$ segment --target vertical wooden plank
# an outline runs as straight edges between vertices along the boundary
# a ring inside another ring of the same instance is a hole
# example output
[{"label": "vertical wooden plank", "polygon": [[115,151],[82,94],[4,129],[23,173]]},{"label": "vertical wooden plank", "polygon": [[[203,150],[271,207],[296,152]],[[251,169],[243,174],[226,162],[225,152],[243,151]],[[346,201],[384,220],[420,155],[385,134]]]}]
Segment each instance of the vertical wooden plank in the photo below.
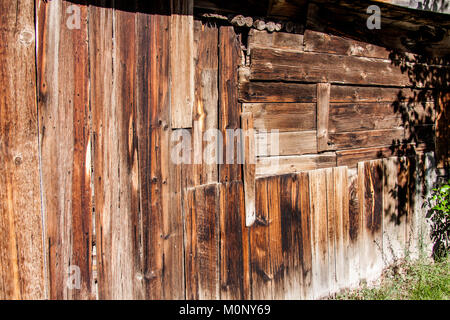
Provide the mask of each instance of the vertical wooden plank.
[{"label": "vertical wooden plank", "polygon": [[2,164],[0,170],[0,299],[45,299],[45,259],[43,244],[39,175],[38,134],[38,120],[36,104],[36,77],[34,9],[34,1],[0,1],[1,16],[0,21],[0,80],[2,84],[0,90],[0,160]]},{"label": "vertical wooden plank", "polygon": [[[171,255],[167,254],[167,260],[164,259],[166,243],[172,241],[168,226],[171,220],[170,213],[170,189],[172,185],[169,181],[170,164],[169,159],[169,119],[170,115],[169,102],[169,43],[170,35],[168,31],[169,19],[167,15],[170,11],[169,5],[161,6],[157,3],[139,3],[141,13],[136,13],[137,53],[137,129],[139,157],[140,207],[140,215],[141,219],[139,231],[142,243],[142,249],[141,275],[144,287],[144,297],[151,299],[163,299],[166,286],[173,284],[163,278],[167,276],[171,279],[172,272]],[[176,238],[182,247],[183,236],[179,234]],[[181,209],[173,211],[174,215],[181,214]],[[172,293],[185,295],[180,287],[179,291]],[[165,262],[170,262],[165,273]],[[146,12],[156,12],[150,15]]]},{"label": "vertical wooden plank", "polygon": [[328,142],[328,133],[329,111],[330,91],[330,87],[331,87],[329,83],[318,83],[317,86],[317,151],[320,152],[325,151],[330,149]]},{"label": "vertical wooden plank", "polygon": [[217,183],[188,190],[187,194],[186,223],[186,238],[187,240],[185,249],[186,261],[186,295],[187,299],[219,299],[219,240],[219,227],[218,223],[219,205],[219,195]]},{"label": "vertical wooden plank", "polygon": [[408,247],[407,244],[407,237],[408,229],[407,224],[409,208],[410,203],[409,200],[410,194],[414,190],[410,189],[409,180],[409,161],[407,157],[398,157],[398,173],[397,180],[398,188],[397,192],[398,192],[397,232],[397,237],[399,245],[399,259],[404,259],[407,254]]},{"label": "vertical wooden plank", "polygon": [[256,222],[251,228],[250,236],[251,256],[251,268],[252,290],[252,299],[262,299],[260,300],[272,299],[272,283],[270,277],[270,270],[271,266],[270,262],[269,245],[269,234],[268,230],[269,218],[268,195],[268,179],[264,178],[256,179],[256,201],[255,205],[256,211]]},{"label": "vertical wooden plank", "polygon": [[336,238],[335,253],[336,259],[336,287],[338,291],[349,287],[349,228],[349,199],[348,174],[347,167],[339,167],[337,168],[333,168],[333,172],[335,189],[335,196],[334,200],[335,204],[335,224]]},{"label": "vertical wooden plank", "polygon": [[198,150],[194,147],[195,154],[198,155],[201,164],[194,163],[194,185],[206,184],[218,181],[218,165],[214,154],[204,154],[206,148],[209,143],[204,141],[206,131],[214,129],[218,129],[218,28],[204,24],[199,21],[195,21],[195,28],[194,32],[195,44],[195,92],[194,115],[194,125],[193,130],[194,144],[197,140],[197,145],[202,148]]},{"label": "vertical wooden plank", "polygon": [[[240,63],[240,45],[236,35],[232,26],[222,26],[219,30],[219,130],[221,130],[223,138],[223,163],[219,168],[220,182],[228,182],[236,180],[241,180],[241,169],[237,157],[236,138],[240,139],[235,130],[240,128],[240,116],[241,106],[238,102],[238,67]],[[234,156],[227,156],[227,150]]]},{"label": "vertical wooden plank", "polygon": [[[66,1],[44,3],[40,2],[38,8],[38,25],[44,29],[39,40],[38,49],[40,142],[41,146],[43,199],[47,222],[47,238],[50,287],[49,297],[53,299],[88,299],[94,297],[92,273],[92,211],[90,181],[91,177],[91,149],[89,117],[89,76],[87,15],[88,11],[86,4],[82,3],[75,5],[80,15],[79,26],[68,22],[73,4]],[[67,287],[69,272],[73,273],[77,267],[80,272],[81,285],[79,290]]]},{"label": "vertical wooden plank", "polygon": [[[408,211],[406,221],[406,232],[407,252],[410,259],[419,259],[420,247],[419,232],[420,228],[419,220],[422,215],[420,214],[422,211],[421,205],[420,190],[421,178],[417,167],[420,160],[420,156],[416,156],[408,158],[409,173],[408,171],[408,187],[409,191],[408,204]],[[420,211],[416,209],[420,206]]]},{"label": "vertical wooden plank", "polygon": [[[113,65],[113,97],[112,106],[116,111],[116,119],[117,141],[110,141],[118,146],[118,173],[117,177],[119,186],[117,203],[112,203],[115,208],[111,213],[111,233],[112,241],[111,248],[113,252],[111,264],[114,290],[113,297],[123,299],[137,299],[143,297],[142,280],[138,262],[139,248],[135,231],[138,222],[139,198],[137,140],[136,129],[136,15],[131,11],[124,11],[114,8],[113,25],[114,38]],[[127,3],[120,1],[115,3],[116,8],[126,7],[133,11],[135,3]]]},{"label": "vertical wooden plank", "polygon": [[406,158],[395,158],[383,159],[384,171],[384,196],[383,239],[383,247],[384,261],[386,266],[398,263],[405,257],[405,253],[407,249],[406,244],[407,229],[408,197],[408,191],[409,187],[408,180],[409,170]]},{"label": "vertical wooden plank", "polygon": [[[97,77],[95,89],[103,90],[92,93],[93,125],[98,143],[94,149],[95,159],[94,164],[95,180],[98,184],[95,193],[96,202],[100,202],[101,207],[97,211],[97,234],[99,269],[99,297],[105,299],[145,299],[144,282],[149,279],[149,274],[143,271],[142,248],[141,230],[139,168],[137,116],[136,35],[136,16],[132,11],[136,10],[135,3],[126,3],[120,1],[114,3],[114,8],[108,13],[99,11],[99,22],[107,25],[105,39],[100,35],[97,44],[99,52],[94,62],[98,64],[99,72],[105,72],[92,77]],[[102,94],[111,96],[110,105],[104,104],[110,100]],[[115,9],[127,7],[130,11]],[[113,42],[110,44],[108,35],[112,36]],[[105,79],[105,74],[110,77]]]},{"label": "vertical wooden plank", "polygon": [[363,166],[359,165],[355,174],[349,174],[348,181],[349,186],[348,189],[348,224],[349,222],[348,231],[349,244],[348,251],[349,275],[349,280],[348,284],[350,288],[354,288],[359,285],[360,277],[360,254],[362,250],[362,209],[361,211],[362,203],[362,195],[364,191],[363,178],[364,171]]},{"label": "vertical wooden plank", "polygon": [[242,127],[244,138],[243,142],[244,144],[244,164],[243,168],[244,176],[245,208],[246,214],[246,225],[247,227],[251,226],[254,222],[256,217],[255,214],[255,196],[256,162],[255,139],[255,133],[253,127],[253,118],[252,113],[246,112],[241,115]]},{"label": "vertical wooden plank", "polygon": [[397,226],[399,225],[398,208],[398,203],[397,199],[398,195],[398,186],[397,182],[398,170],[398,160],[395,156],[387,159],[383,159],[384,174],[383,197],[384,205],[383,214],[384,214],[383,221],[383,238],[384,268],[399,260],[399,254],[401,251],[398,240],[398,230]]},{"label": "vertical wooden plank", "polygon": [[301,297],[304,299],[312,299],[314,295],[313,289],[312,262],[312,222],[311,209],[310,194],[309,175],[306,171],[298,174],[299,194],[299,204],[301,219],[301,240],[300,244],[302,249],[301,252],[302,274],[302,284]]},{"label": "vertical wooden plank", "polygon": [[281,216],[280,197],[280,188],[281,176],[268,177],[268,200],[269,222],[268,226],[269,232],[269,248],[271,269],[270,276],[272,283],[273,299],[284,299],[285,292],[284,291],[284,285],[285,267],[283,259],[282,244]]},{"label": "vertical wooden plank", "polygon": [[281,248],[283,256],[283,269],[282,294],[279,298],[291,300],[294,299],[301,299],[303,294],[303,261],[302,257],[303,253],[302,232],[302,209],[301,196],[299,188],[299,184],[298,175],[293,174],[291,175],[284,175],[279,178],[280,184],[279,188],[280,194],[281,236]]},{"label": "vertical wooden plank", "polygon": [[248,265],[248,229],[244,227],[244,219],[245,215],[243,187],[242,182],[237,181],[220,185],[220,279],[221,299],[248,299],[250,287],[248,274],[249,270]]},{"label": "vertical wooden plank", "polygon": [[310,182],[310,190],[311,212],[312,219],[311,223],[312,227],[312,266],[313,297],[314,299],[326,297],[329,293],[329,272],[328,241],[327,208],[326,187],[326,173],[325,169],[320,169],[309,172]]},{"label": "vertical wooden plank", "polygon": [[197,263],[199,264],[199,299],[220,299],[219,288],[219,208],[219,194],[218,186],[215,184],[205,188],[204,192],[205,196],[205,210],[203,215],[198,215],[196,220],[198,227],[198,259]]},{"label": "vertical wooden plank", "polygon": [[381,274],[383,267],[382,255],[383,253],[383,238],[382,234],[383,222],[383,171],[382,160],[369,161],[364,163],[364,184],[363,217],[363,235],[364,239],[363,252],[361,259],[364,275],[364,279],[369,282],[377,280]]},{"label": "vertical wooden plank", "polygon": [[[111,246],[112,254],[111,258],[113,294],[113,298],[128,299],[136,299],[143,296],[142,282],[141,275],[136,259],[139,254],[135,232],[138,216],[139,202],[139,196],[136,130],[136,15],[131,11],[124,11],[114,8],[113,23],[114,44],[113,53],[113,96],[112,107],[116,113],[114,123],[116,131],[117,139],[110,142],[117,146],[117,160],[118,169],[116,178],[118,185],[117,202],[112,204],[114,208],[111,212],[111,235],[112,241]],[[121,1],[115,1],[116,8],[126,7],[133,10],[135,2],[127,3]]]},{"label": "vertical wooden plank", "polygon": [[156,126],[152,127],[156,111],[152,107],[154,86],[152,82],[152,76],[156,73],[152,63],[156,54],[153,50],[155,39],[152,35],[153,30],[158,28],[152,22],[152,16],[144,13],[137,13],[135,19],[136,25],[136,135],[138,172],[139,202],[139,209],[137,218],[133,228],[136,250],[139,254],[134,257],[137,269],[137,282],[140,286],[140,290],[136,299],[162,298],[162,275],[156,271],[162,270],[162,234],[161,197],[159,193],[161,186],[160,149],[154,149],[161,146],[161,130]]},{"label": "vertical wooden plank", "polygon": [[[163,272],[162,277],[163,291],[162,298],[167,299],[185,299],[184,260],[184,229],[182,177],[185,168],[181,165],[172,162],[170,154],[175,142],[171,141],[170,136],[173,131],[170,128],[171,107],[174,103],[171,99],[171,93],[174,84],[170,80],[173,72],[170,52],[173,48],[172,31],[174,27],[172,23],[173,16],[167,15],[170,11],[167,3],[159,1],[154,4],[158,14],[152,15],[152,26],[151,31],[152,45],[151,50],[152,54],[151,67],[151,94],[152,126],[158,127],[161,132],[160,160],[161,164],[161,195],[162,206],[161,210],[163,230]],[[192,116],[188,119],[192,124]]]},{"label": "vertical wooden plank", "polygon": [[198,250],[197,237],[197,224],[196,220],[198,210],[203,214],[204,208],[204,195],[202,188],[191,189],[186,192],[185,197],[185,202],[186,206],[185,211],[185,266],[186,298],[192,300],[199,299],[199,289],[198,278],[199,276],[197,263],[196,262],[198,258],[197,255]]},{"label": "vertical wooden plank", "polygon": [[114,123],[110,120],[113,116],[111,91],[112,93],[113,65],[113,10],[109,8],[104,8],[91,5],[89,9],[89,20],[90,78],[90,99],[92,116],[93,144],[94,153],[93,157],[95,201],[95,220],[97,269],[98,297],[104,299],[112,297],[111,272],[111,238],[108,232],[111,225],[111,213],[113,204],[116,200],[117,181],[111,172],[117,172],[117,166],[111,159],[117,159],[117,154],[113,144],[109,143],[109,139],[116,139]]},{"label": "vertical wooden plank", "polygon": [[170,57],[171,65],[170,69],[171,89],[171,124],[172,128],[191,128],[195,89],[194,86],[194,31],[193,8],[193,0],[172,0],[172,9],[170,33],[171,37],[170,48]]},{"label": "vertical wooden plank", "polygon": [[336,210],[336,187],[334,175],[334,171],[331,167],[327,169],[325,169],[326,179],[326,192],[327,208],[326,206],[327,214],[327,224],[328,230],[327,234],[328,238],[328,261],[329,265],[328,269],[329,279],[329,290],[330,296],[337,292],[338,288],[337,286],[336,267],[336,226],[337,213]]}]

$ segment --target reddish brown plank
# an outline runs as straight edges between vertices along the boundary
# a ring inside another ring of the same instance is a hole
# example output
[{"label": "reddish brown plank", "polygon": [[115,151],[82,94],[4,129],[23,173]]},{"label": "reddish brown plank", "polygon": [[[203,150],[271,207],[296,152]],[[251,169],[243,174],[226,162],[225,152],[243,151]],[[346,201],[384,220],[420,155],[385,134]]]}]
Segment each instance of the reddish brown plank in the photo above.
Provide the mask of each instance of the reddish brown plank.
[{"label": "reddish brown plank", "polygon": [[0,80],[2,84],[0,91],[0,158],[2,163],[0,170],[0,299],[46,299],[46,275],[45,254],[43,242],[43,223],[41,213],[39,170],[38,127],[38,118],[36,106],[36,75],[36,45],[35,18],[34,1],[1,1],[0,6],[1,15],[0,24]]},{"label": "reddish brown plank", "polygon": [[108,162],[108,155],[116,158],[115,148],[108,142],[109,138],[115,134],[113,124],[108,119],[113,118],[114,111],[106,106],[112,106],[112,75],[113,65],[112,61],[113,43],[112,39],[113,29],[113,9],[90,6],[89,11],[89,34],[94,36],[89,36],[90,58],[90,65],[92,69],[90,76],[91,90],[90,94],[92,118],[92,126],[94,139],[93,144],[94,153],[93,158],[95,199],[96,245],[96,263],[98,287],[98,298],[112,297],[111,288],[108,284],[109,280],[111,239],[103,231],[104,227],[110,225],[110,209],[115,198],[117,184],[114,181],[115,176],[110,176],[109,172],[117,170],[113,163]]},{"label": "reddish brown plank", "polygon": [[[89,119],[89,73],[87,7],[84,3],[78,5],[80,17],[80,28],[70,29],[66,23],[68,18],[67,10],[73,4],[67,1],[44,3],[40,2],[38,8],[38,26],[42,27],[39,39],[38,65],[40,137],[42,165],[42,183],[47,235],[45,241],[47,246],[49,273],[49,299],[87,299],[95,297],[92,273],[92,214],[91,191],[91,141]],[[79,289],[67,285],[69,278],[69,274],[75,278],[79,275],[80,283]]]}]

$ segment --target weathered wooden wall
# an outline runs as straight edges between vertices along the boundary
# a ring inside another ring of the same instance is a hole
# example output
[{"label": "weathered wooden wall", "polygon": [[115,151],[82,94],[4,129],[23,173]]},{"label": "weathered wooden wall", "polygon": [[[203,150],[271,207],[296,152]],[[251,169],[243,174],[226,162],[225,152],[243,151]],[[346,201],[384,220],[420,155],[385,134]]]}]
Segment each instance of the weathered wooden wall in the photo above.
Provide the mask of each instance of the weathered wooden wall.
[{"label": "weathered wooden wall", "polygon": [[[420,237],[426,233],[419,203],[434,167],[428,158],[394,158],[365,162],[361,161],[407,154],[433,147],[406,140],[401,148],[390,148],[392,141],[409,135],[401,107],[410,96],[409,105],[417,105],[416,89],[409,88],[409,78],[391,64],[384,49],[309,31],[299,34],[251,32],[248,41],[230,25],[193,20],[191,0],[154,1],[150,4],[139,1],[35,1],[35,5],[19,0],[12,3],[0,0],[0,70],[0,156],[3,164],[0,168],[0,297],[11,299],[264,299],[319,298],[359,284],[361,280],[374,280],[385,266],[404,256],[405,247],[416,255]],[[256,130],[256,140],[243,151],[246,161],[257,155],[257,164],[237,162],[236,136],[226,136],[227,130],[239,128]],[[187,138],[193,151],[200,150],[179,163],[172,161],[173,151]],[[425,105],[416,108],[420,127],[428,128],[434,120]],[[270,153],[276,141],[261,135],[262,130],[279,129],[279,153]],[[79,289],[68,286],[78,269],[81,281]],[[207,149],[222,136],[223,150]],[[235,151],[233,160],[225,151],[230,147]],[[71,23],[79,12],[79,26]],[[223,162],[216,162],[217,155],[224,155]]]},{"label": "weathered wooden wall", "polygon": [[[280,299],[319,299],[358,285],[362,281],[375,282],[386,267],[400,261],[407,256],[416,258],[428,243],[422,243],[417,240],[426,232],[427,224],[417,199],[427,193],[426,186],[415,182],[427,180],[431,171],[426,170],[430,155],[415,158],[395,157],[358,163],[357,171],[342,167],[329,168],[260,178],[256,179],[256,223],[246,231],[242,219],[244,205],[241,184],[231,186],[227,183],[215,183],[191,188],[187,194],[188,218],[186,222],[186,274],[191,275],[186,289],[188,298],[223,298]],[[233,286],[236,291],[233,297],[220,291],[223,287]],[[239,197],[227,198],[230,187],[239,193]],[[228,234],[223,230],[232,224],[234,233]],[[229,254],[233,257],[232,264],[227,261]],[[232,240],[233,246],[225,247]]]},{"label": "weathered wooden wall", "polygon": [[[435,111],[438,107],[431,84],[424,79],[419,83],[411,74],[390,60],[390,53],[384,48],[331,35],[307,30],[304,34],[270,33],[264,31],[250,30],[247,52],[248,64],[242,68],[243,80],[240,84],[240,100],[243,104],[243,110],[252,114],[257,140],[267,132],[276,128],[279,132],[279,154],[269,154],[265,148],[257,149],[257,158],[256,175],[266,175],[345,165],[355,168],[357,161],[434,150]],[[447,83],[442,83],[442,90],[447,90]]]}]

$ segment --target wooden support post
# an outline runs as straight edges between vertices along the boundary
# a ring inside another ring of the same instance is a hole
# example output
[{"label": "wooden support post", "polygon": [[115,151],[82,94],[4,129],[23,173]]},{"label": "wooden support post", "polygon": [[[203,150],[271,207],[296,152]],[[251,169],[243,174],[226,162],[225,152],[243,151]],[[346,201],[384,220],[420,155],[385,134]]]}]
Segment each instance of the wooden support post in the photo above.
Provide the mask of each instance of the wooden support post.
[{"label": "wooden support post", "polygon": [[330,83],[318,83],[317,86],[317,151],[320,152],[325,151],[330,149],[328,143],[328,128],[329,112],[330,90]]}]

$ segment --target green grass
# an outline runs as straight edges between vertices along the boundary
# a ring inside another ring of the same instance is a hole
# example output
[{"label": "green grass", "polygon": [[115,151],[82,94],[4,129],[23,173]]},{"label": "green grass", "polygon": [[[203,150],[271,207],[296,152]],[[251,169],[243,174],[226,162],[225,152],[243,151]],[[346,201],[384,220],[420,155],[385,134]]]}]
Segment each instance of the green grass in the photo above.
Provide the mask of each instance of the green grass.
[{"label": "green grass", "polygon": [[393,268],[387,271],[380,285],[374,288],[365,287],[345,294],[338,295],[335,299],[352,300],[449,300],[450,296],[450,259],[446,259],[440,262],[432,262],[420,261],[412,263],[405,263],[399,268]]}]

